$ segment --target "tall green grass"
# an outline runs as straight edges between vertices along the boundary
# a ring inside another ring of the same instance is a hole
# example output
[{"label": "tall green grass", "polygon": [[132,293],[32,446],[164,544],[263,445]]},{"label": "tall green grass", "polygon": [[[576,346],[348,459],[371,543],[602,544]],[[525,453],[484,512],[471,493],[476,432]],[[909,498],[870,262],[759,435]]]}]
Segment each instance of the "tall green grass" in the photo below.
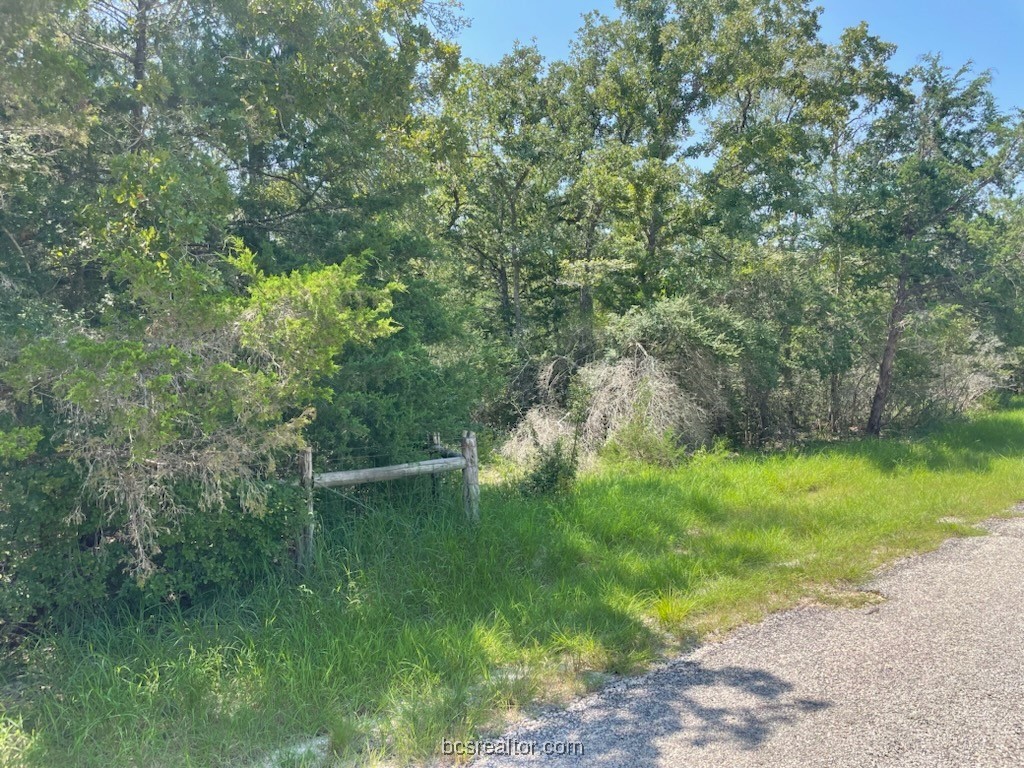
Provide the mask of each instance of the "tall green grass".
[{"label": "tall green grass", "polygon": [[633,673],[668,651],[805,598],[842,602],[850,587],[896,556],[932,548],[951,535],[974,533],[971,523],[1003,512],[1024,496],[1024,410],[983,413],[915,441],[861,441],[812,447],[771,456],[700,453],[679,469],[610,465],[580,480],[575,490],[557,498],[524,498],[499,487],[484,487],[482,524],[474,530],[463,525],[454,487],[433,498],[428,481],[393,487],[403,497],[361,497],[354,502],[326,493],[319,503],[327,524],[317,563],[305,580],[284,576],[243,597],[225,598],[200,608],[98,617],[84,629],[24,646],[1,663],[5,682],[0,700],[0,764],[56,766],[248,766],[289,741],[326,733],[337,753],[407,757],[431,753],[443,738],[465,738],[494,726],[525,703],[573,696],[608,673]]}]

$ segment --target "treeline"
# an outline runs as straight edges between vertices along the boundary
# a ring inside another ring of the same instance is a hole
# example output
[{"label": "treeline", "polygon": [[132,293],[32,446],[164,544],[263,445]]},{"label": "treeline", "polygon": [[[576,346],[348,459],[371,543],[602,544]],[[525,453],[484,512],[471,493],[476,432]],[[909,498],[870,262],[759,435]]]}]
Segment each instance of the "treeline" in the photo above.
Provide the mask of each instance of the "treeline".
[{"label": "treeline", "polygon": [[987,74],[928,58],[905,73],[890,66],[894,48],[861,25],[831,44],[820,37],[816,12],[803,0],[620,0],[618,17],[587,16],[566,61],[547,62],[531,47],[518,47],[493,66],[459,60],[456,8],[420,0],[6,0],[0,20],[0,477],[0,633],[119,594],[178,598],[244,579],[283,559],[301,506],[279,478],[293,476],[292,456],[307,441],[330,468],[420,457],[427,432],[452,433],[470,423],[510,436],[505,453],[525,461],[563,449],[655,456],[722,437],[747,445],[781,444],[805,436],[871,433],[957,411],[1019,378],[1023,218],[1018,193],[1024,161],[1020,116],[998,109]]}]

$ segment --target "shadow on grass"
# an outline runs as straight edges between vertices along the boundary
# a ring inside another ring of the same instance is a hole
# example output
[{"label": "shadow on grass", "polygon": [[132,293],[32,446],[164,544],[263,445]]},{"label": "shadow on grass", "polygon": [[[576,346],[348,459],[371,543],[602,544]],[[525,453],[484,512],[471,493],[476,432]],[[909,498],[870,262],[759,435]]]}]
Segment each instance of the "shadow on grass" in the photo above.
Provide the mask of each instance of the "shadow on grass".
[{"label": "shadow on grass", "polygon": [[[40,662],[39,675],[47,677],[46,707],[12,702],[7,712],[41,728],[38,764],[106,765],[220,763],[237,758],[236,745],[272,743],[288,736],[335,732],[351,719],[389,723],[389,749],[402,756],[437,750],[442,738],[464,738],[480,732],[495,709],[520,707],[539,692],[517,678],[518,671],[540,660],[564,662],[569,668],[630,673],[655,658],[672,628],[684,625],[698,598],[715,611],[796,583],[802,558],[825,552],[835,559],[852,536],[875,524],[856,546],[868,548],[889,529],[878,525],[879,509],[856,506],[856,487],[840,498],[803,503],[812,482],[768,489],[776,467],[763,474],[758,459],[745,457],[672,470],[610,471],[585,479],[566,497],[526,498],[494,486],[483,488],[481,525],[465,525],[456,477],[434,496],[429,479],[382,488],[379,496],[317,498],[326,531],[315,570],[304,578],[272,580],[244,598],[225,597],[177,616],[150,616],[136,624],[99,618],[95,630],[61,640],[57,663]],[[781,724],[828,705],[798,698],[791,684],[755,669],[713,669],[677,661],[659,683],[627,688],[615,709],[597,714],[612,736],[586,743],[585,766],[651,763],[658,735],[682,732],[697,745],[729,740],[753,748]],[[858,461],[889,476],[919,468],[936,473],[984,473],[1002,456],[1024,456],[1024,420],[1019,412],[990,414],[948,427],[916,442],[870,440],[808,447],[803,455],[838,459],[829,470],[846,475]],[[621,740],[631,736],[651,754],[623,754]],[[832,579],[839,571],[828,562],[813,573]],[[47,722],[82,723],[63,732],[45,726]],[[174,746],[164,753],[151,746],[162,740]],[[781,460],[790,476],[805,471]]]},{"label": "shadow on grass", "polygon": [[880,470],[890,474],[923,468],[938,472],[984,472],[989,470],[994,459],[1024,455],[1024,421],[1020,417],[1020,411],[998,411],[981,415],[973,419],[954,422],[914,438],[862,439],[849,442],[813,445],[810,451],[818,455],[833,456],[866,460]]}]

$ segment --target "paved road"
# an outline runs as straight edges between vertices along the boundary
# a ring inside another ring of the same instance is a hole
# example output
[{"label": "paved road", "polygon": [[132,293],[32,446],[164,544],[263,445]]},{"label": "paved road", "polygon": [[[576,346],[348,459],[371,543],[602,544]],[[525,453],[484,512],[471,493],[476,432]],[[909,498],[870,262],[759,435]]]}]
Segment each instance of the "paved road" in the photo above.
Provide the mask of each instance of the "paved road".
[{"label": "paved road", "polygon": [[977,767],[1024,766],[1024,518],[989,523],[990,536],[949,541],[935,552],[903,562],[868,585],[889,599],[876,605],[855,609],[803,608],[780,614],[672,662],[646,676],[619,683],[576,703],[568,710],[526,723],[505,736],[524,742],[581,742],[584,757],[488,757],[473,765],[491,768],[538,764],[595,768],[661,766],[668,768],[774,768],[823,766]]}]

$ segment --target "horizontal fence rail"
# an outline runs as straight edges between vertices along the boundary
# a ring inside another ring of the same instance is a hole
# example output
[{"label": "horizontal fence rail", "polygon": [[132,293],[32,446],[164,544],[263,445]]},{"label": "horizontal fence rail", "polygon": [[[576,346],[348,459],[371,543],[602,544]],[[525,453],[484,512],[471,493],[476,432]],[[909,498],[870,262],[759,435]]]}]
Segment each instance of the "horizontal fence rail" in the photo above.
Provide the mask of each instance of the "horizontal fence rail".
[{"label": "horizontal fence rail", "polygon": [[467,465],[465,457],[442,458],[382,467],[321,473],[314,475],[313,486],[327,488],[345,486],[398,479],[420,475],[431,474],[465,469]]},{"label": "horizontal fence rail", "polygon": [[437,432],[428,437],[428,449],[440,458],[389,466],[341,471],[314,473],[312,449],[308,447],[301,453],[301,484],[306,490],[307,515],[298,538],[296,552],[299,564],[305,568],[312,559],[316,521],[314,506],[314,489],[319,488],[330,488],[393,480],[422,475],[432,475],[461,469],[463,477],[463,502],[467,519],[471,523],[479,523],[479,468],[476,435],[468,431],[463,433],[459,450],[443,446]]}]

